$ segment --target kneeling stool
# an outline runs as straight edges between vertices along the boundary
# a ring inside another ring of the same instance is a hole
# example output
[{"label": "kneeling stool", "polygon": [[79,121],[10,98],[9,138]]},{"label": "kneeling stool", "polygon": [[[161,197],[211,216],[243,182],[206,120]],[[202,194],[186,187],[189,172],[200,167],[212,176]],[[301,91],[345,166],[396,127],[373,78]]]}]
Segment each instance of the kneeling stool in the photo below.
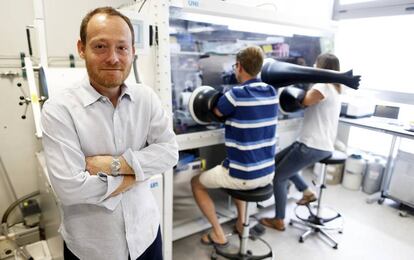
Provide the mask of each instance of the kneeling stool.
[{"label": "kneeling stool", "polygon": [[228,259],[240,259],[244,260],[257,259],[273,258],[272,249],[270,245],[266,241],[259,237],[254,238],[264,243],[269,249],[269,253],[262,255],[253,255],[251,251],[247,249],[247,243],[249,239],[250,224],[249,223],[249,202],[255,202],[255,203],[267,200],[273,195],[273,186],[269,184],[263,187],[252,190],[238,190],[224,189],[230,196],[236,199],[241,200],[246,202],[245,211],[245,223],[243,223],[243,228],[242,235],[240,239],[240,247],[238,253],[232,253],[224,252],[220,247],[215,247],[210,259],[216,259],[218,255],[222,256]]},{"label": "kneeling stool", "polygon": [[297,213],[297,209],[301,206],[299,205],[295,208],[295,212],[296,216],[299,220],[290,219],[289,225],[297,225],[294,227],[300,228],[307,231],[301,235],[299,239],[299,242],[303,243],[308,236],[312,234],[318,233],[325,238],[324,241],[328,240],[332,245],[334,249],[338,249],[338,244],[330,235],[325,232],[325,230],[330,230],[337,231],[341,234],[343,229],[342,223],[340,226],[326,226],[325,224],[338,218],[342,217],[340,213],[334,212],[333,216],[326,218],[323,217],[321,213],[322,209],[323,209],[321,205],[323,189],[327,188],[325,186],[326,181],[327,165],[334,164],[343,164],[346,160],[347,156],[343,153],[338,151],[334,151],[329,157],[322,160],[320,162],[322,166],[320,180],[322,181],[319,185],[319,194],[316,207],[316,215],[315,212],[315,205],[310,206],[309,204],[305,205],[308,209],[309,215],[307,218],[304,218]]}]

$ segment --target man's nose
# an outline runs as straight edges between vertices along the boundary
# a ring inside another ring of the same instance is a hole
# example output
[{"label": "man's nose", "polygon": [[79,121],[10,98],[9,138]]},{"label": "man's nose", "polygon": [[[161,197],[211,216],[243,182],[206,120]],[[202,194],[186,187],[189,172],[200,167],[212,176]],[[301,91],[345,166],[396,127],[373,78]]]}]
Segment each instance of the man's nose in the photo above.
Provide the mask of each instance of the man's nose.
[{"label": "man's nose", "polygon": [[106,62],[110,64],[115,64],[119,62],[119,54],[117,53],[116,48],[110,48],[108,52]]}]

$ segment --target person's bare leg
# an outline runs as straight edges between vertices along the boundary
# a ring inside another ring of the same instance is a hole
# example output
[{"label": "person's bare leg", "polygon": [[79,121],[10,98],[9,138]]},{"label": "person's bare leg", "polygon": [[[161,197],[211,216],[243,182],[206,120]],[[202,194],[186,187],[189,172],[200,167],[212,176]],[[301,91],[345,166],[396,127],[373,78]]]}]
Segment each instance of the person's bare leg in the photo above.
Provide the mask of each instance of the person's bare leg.
[{"label": "person's bare leg", "polygon": [[245,221],[245,207],[246,203],[247,202],[236,199],[234,199],[235,204],[237,209],[238,215],[238,217],[236,223],[236,229],[241,236],[243,228],[243,224]]},{"label": "person's bare leg", "polygon": [[[207,189],[203,186],[199,180],[199,175],[193,177],[191,181],[192,189],[193,194],[196,202],[202,212],[211,224],[213,229],[211,235],[212,239],[217,243],[223,244],[223,243],[227,242],[224,232],[218,220],[215,210],[215,206],[207,191]],[[207,241],[207,238],[203,238],[204,241]]]}]

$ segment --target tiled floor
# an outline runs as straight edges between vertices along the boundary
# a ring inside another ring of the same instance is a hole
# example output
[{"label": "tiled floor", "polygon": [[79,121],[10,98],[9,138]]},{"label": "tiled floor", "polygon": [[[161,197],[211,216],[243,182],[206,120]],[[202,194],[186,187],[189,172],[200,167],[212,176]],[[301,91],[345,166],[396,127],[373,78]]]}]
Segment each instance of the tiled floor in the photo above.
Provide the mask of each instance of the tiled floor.
[{"label": "tiled floor", "polygon": [[[272,247],[276,259],[297,260],[313,259],[324,260],[336,259],[391,260],[414,260],[414,215],[411,211],[407,217],[400,217],[397,203],[387,199],[383,205],[366,203],[367,195],[360,191],[347,190],[340,185],[330,185],[324,192],[323,200],[325,204],[336,208],[344,217],[344,230],[343,234],[332,233],[339,243],[337,250],[331,248],[317,237],[310,237],[303,243],[298,243],[298,237],[303,232],[288,225],[285,232],[267,229],[263,237]],[[200,244],[199,240],[202,233],[198,233],[191,236],[175,241],[173,245],[173,260],[210,259],[211,247]],[[286,220],[293,218],[294,199],[289,200]],[[258,217],[265,216],[273,216],[274,208],[270,207],[260,213]],[[224,225],[225,231],[230,231],[234,221]],[[258,246],[249,242],[253,250],[260,250]],[[298,197],[301,195],[293,193],[291,197]],[[233,241],[237,245],[237,240]]]}]

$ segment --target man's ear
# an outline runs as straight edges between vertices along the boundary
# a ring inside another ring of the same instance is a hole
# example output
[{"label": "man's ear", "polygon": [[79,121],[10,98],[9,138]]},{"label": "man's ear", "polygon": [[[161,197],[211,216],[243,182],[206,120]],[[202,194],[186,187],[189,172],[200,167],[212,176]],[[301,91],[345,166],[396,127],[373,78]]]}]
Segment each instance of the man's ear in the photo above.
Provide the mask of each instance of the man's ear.
[{"label": "man's ear", "polygon": [[83,59],[84,59],[85,55],[85,47],[81,40],[79,39],[77,43],[77,47],[79,56]]},{"label": "man's ear", "polygon": [[241,73],[245,71],[241,64],[239,62],[239,66],[237,66],[238,72]]}]

